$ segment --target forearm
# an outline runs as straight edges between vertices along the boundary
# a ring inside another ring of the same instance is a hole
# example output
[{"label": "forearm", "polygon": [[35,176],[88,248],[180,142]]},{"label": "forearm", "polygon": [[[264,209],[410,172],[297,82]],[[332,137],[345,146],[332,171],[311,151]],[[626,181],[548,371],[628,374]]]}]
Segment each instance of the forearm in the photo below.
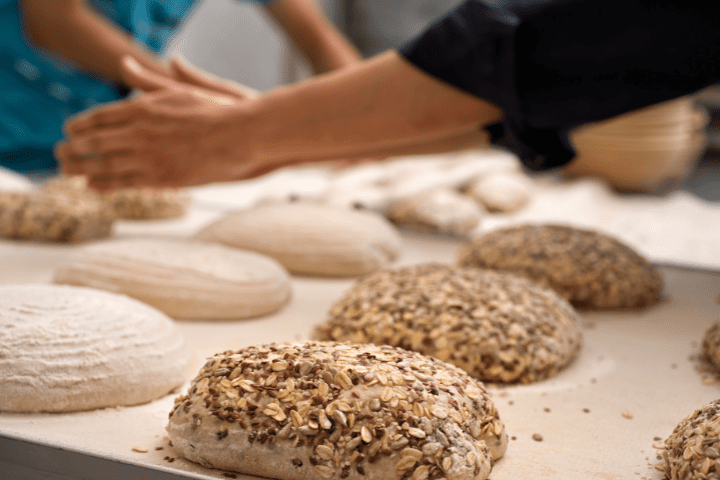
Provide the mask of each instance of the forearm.
[{"label": "forearm", "polygon": [[347,66],[358,61],[361,57],[355,48],[330,21],[323,13],[315,0],[280,0],[267,5],[266,9],[284,30],[292,41],[302,52],[307,58],[316,73],[323,73]]},{"label": "forearm", "polygon": [[442,83],[418,70],[395,52],[389,52],[355,66],[296,85],[279,89],[255,101],[253,108],[253,138],[247,140],[253,144],[253,161],[271,163],[316,161],[337,158],[357,158],[370,155],[384,156],[400,152],[425,153],[449,145],[453,139],[460,139],[467,144],[476,144],[483,134],[478,132],[483,126],[500,121],[503,112],[490,103]]},{"label": "forearm", "polygon": [[131,37],[92,10],[81,0],[21,0],[24,21],[29,37],[41,47],[69,60],[90,71],[110,79],[121,82],[120,59],[126,55],[131,55],[145,67],[158,73],[169,74],[167,68],[151,53],[136,45]]}]

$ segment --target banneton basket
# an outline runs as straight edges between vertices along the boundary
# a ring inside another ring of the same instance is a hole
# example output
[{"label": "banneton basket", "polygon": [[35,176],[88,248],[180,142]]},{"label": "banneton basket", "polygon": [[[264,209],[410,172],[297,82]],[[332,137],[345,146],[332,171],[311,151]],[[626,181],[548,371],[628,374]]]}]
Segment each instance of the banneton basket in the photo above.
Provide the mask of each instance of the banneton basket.
[{"label": "banneton basket", "polygon": [[672,183],[683,181],[692,171],[707,145],[707,132],[708,114],[703,108],[696,105],[691,97],[684,97],[623,115],[578,129],[571,134],[571,140],[577,152],[576,158],[563,169],[568,177],[593,176],[602,178],[616,189],[626,191],[652,191]]}]

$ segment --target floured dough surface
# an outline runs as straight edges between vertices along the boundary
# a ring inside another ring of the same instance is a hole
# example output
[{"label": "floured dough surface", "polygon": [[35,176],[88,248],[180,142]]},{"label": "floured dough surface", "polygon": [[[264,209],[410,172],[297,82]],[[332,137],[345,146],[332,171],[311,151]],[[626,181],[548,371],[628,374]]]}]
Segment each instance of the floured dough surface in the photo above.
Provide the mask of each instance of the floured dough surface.
[{"label": "floured dough surface", "polygon": [[55,283],[82,285],[126,294],[155,307],[175,318],[238,319],[268,314],[278,310],[288,302],[291,296],[290,278],[284,268],[272,258],[256,253],[214,244],[170,239],[115,239],[87,246],[79,250],[72,261],[56,270],[54,279]]},{"label": "floured dough surface", "polygon": [[467,235],[479,225],[483,214],[483,208],[471,198],[447,187],[419,193],[391,204],[388,210],[387,217],[395,223],[401,226],[413,229],[459,236]]},{"label": "floured dough surface", "polygon": [[667,478],[671,480],[707,480],[720,478],[720,465],[717,461],[720,456],[720,400],[716,400],[696,411],[680,422],[664,443],[663,459]]},{"label": "floured dough surface", "polygon": [[128,297],[86,288],[50,285],[0,285],[0,412],[64,412],[145,403],[165,395],[182,384],[186,378],[190,360],[188,347],[172,321],[162,313]]},{"label": "floured dough surface", "polygon": [[316,328],[314,335],[317,339],[391,345],[419,352],[458,366],[480,380],[505,383],[529,383],[553,376],[577,356],[581,346],[579,319],[571,305],[553,291],[516,275],[470,268],[459,268],[436,264],[424,264],[404,268],[382,271],[359,280],[331,309],[327,320]]},{"label": "floured dough surface", "polygon": [[381,215],[369,211],[349,210],[338,207],[309,203],[290,203],[265,205],[232,213],[203,229],[196,237],[200,240],[217,242],[239,248],[258,252],[273,257],[292,273],[326,276],[353,276],[366,274],[375,271],[393,261],[399,255],[401,240],[395,228]]},{"label": "floured dough surface", "polygon": [[507,436],[497,411],[483,386],[460,369],[417,353],[389,347],[317,342],[266,345],[221,353],[211,357],[193,381],[187,394],[178,398],[170,415],[168,433],[175,449],[186,458],[205,466],[283,480],[327,479],[452,480],[487,478],[494,462],[504,455],[507,445]]},{"label": "floured dough surface", "polygon": [[511,272],[525,276],[543,285],[553,288],[577,307],[592,309],[640,308],[657,303],[661,299],[664,282],[660,273],[652,264],[630,247],[613,238],[599,232],[558,225],[524,225],[492,231],[476,238],[461,247],[458,262],[460,266],[484,268]]}]

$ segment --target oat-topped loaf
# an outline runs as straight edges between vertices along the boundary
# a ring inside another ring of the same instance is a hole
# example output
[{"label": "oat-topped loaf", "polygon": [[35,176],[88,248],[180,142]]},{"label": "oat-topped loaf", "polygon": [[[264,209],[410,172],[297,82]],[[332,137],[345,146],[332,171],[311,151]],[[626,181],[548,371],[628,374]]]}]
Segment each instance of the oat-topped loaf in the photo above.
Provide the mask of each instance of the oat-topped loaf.
[{"label": "oat-topped loaf", "polygon": [[493,463],[505,453],[507,437],[495,407],[481,384],[456,367],[416,353],[385,346],[316,342],[301,342],[260,346],[225,352],[211,357],[191,384],[188,394],[178,398],[170,415],[168,430],[174,448],[186,458],[206,466],[284,480],[327,479],[376,479],[451,480],[487,478]]},{"label": "oat-topped loaf", "polygon": [[666,476],[672,480],[703,480],[720,479],[720,400],[717,400],[696,411],[679,423],[672,433],[665,441],[663,455]]},{"label": "oat-topped loaf", "polygon": [[108,204],[118,218],[136,220],[163,219],[174,218],[182,216],[186,213],[191,201],[189,196],[184,190],[146,187],[140,188],[124,188],[106,193],[100,194],[90,190],[87,186],[86,178],[82,176],[74,176],[70,177],[60,176],[45,183],[42,189],[48,192],[63,193],[72,192],[76,195],[81,195],[100,199]]},{"label": "oat-topped loaf", "polygon": [[702,348],[703,353],[710,362],[720,370],[720,320],[708,327],[704,336]]},{"label": "oat-topped loaf", "polygon": [[0,192],[0,237],[26,240],[75,243],[110,236],[115,218],[114,212],[106,203],[94,197],[82,197],[71,194],[53,194],[39,190],[23,192]]},{"label": "oat-topped loaf", "polygon": [[658,270],[634,250],[615,239],[598,232],[554,225],[524,225],[490,232],[471,241],[461,247],[458,262],[461,266],[485,268],[512,272],[526,276],[543,285],[553,288],[577,307],[595,309],[641,308],[658,302],[662,296],[663,280]]},{"label": "oat-topped loaf", "polygon": [[553,376],[576,356],[582,344],[577,315],[571,306],[555,292],[515,275],[469,268],[460,268],[434,264],[423,265],[383,271],[360,280],[332,307],[327,321],[317,327],[314,334],[318,339],[393,345],[435,357],[458,366],[483,381],[528,383]]}]

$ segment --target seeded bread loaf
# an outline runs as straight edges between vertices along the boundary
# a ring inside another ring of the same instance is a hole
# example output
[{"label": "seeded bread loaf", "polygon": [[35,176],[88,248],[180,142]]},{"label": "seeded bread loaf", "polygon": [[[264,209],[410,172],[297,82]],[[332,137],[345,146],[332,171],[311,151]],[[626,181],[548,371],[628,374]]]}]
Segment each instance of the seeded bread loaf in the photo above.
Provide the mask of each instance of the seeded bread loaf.
[{"label": "seeded bread loaf", "polygon": [[666,477],[671,480],[708,480],[720,478],[720,426],[720,400],[716,400],[696,411],[679,423],[672,433],[664,442],[663,457]]},{"label": "seeded bread loaf", "polygon": [[631,248],[615,239],[598,232],[557,225],[524,225],[493,231],[472,240],[461,247],[458,262],[460,266],[506,271],[525,276],[542,285],[552,288],[577,307],[591,309],[641,308],[658,302],[662,297],[663,279],[660,273],[653,265]]},{"label": "seeded bread loaf", "polygon": [[172,321],[164,314],[144,304],[124,296],[86,288],[51,285],[0,285],[0,411],[19,412],[64,412],[145,403],[167,394],[186,380],[191,356],[183,338]]},{"label": "seeded bread loaf", "polygon": [[47,181],[43,186],[43,191],[50,192],[80,195],[99,199],[107,203],[114,212],[117,218],[136,220],[165,219],[180,217],[186,213],[191,201],[189,196],[184,190],[170,189],[163,189],[146,187],[140,188],[125,188],[101,194],[92,191],[88,188],[86,179],[82,176],[60,176]]},{"label": "seeded bread loaf", "polygon": [[205,466],[282,480],[337,479],[436,480],[486,479],[495,460],[504,454],[508,442],[503,425],[483,386],[458,368],[419,354],[389,347],[317,342],[257,346],[218,354],[211,358],[192,382],[188,393],[178,398],[170,415],[168,430],[174,448],[186,458]]},{"label": "seeded bread loaf", "polygon": [[0,237],[5,238],[38,241],[75,243],[110,236],[115,218],[114,212],[105,202],[93,197],[81,197],[70,194],[53,194],[39,190],[23,192],[0,192]]},{"label": "seeded bread loaf", "polygon": [[704,336],[702,348],[703,352],[706,357],[716,368],[720,369],[720,320],[708,327]]},{"label": "seeded bread loaf", "polygon": [[331,309],[327,320],[316,328],[314,335],[317,339],[392,345],[435,357],[459,367],[482,381],[528,383],[553,376],[576,356],[581,346],[579,320],[573,308],[557,294],[526,279],[512,274],[433,264],[425,264],[379,272],[361,279]]},{"label": "seeded bread loaf", "polygon": [[246,210],[234,212],[210,225],[197,234],[196,239],[224,244],[234,247],[258,252],[276,259],[292,273],[326,276],[357,276],[375,271],[391,262],[398,256],[401,242],[396,229],[381,215],[368,211],[353,210],[325,205],[299,202],[293,203],[265,205]]},{"label": "seeded bread loaf", "polygon": [[111,240],[86,246],[77,251],[73,259],[55,271],[54,283],[87,286],[125,294],[149,304],[175,318],[218,319],[240,319],[264,315],[277,311],[289,301],[291,294],[290,278],[282,266],[267,256],[220,245],[171,239],[148,239]]}]

